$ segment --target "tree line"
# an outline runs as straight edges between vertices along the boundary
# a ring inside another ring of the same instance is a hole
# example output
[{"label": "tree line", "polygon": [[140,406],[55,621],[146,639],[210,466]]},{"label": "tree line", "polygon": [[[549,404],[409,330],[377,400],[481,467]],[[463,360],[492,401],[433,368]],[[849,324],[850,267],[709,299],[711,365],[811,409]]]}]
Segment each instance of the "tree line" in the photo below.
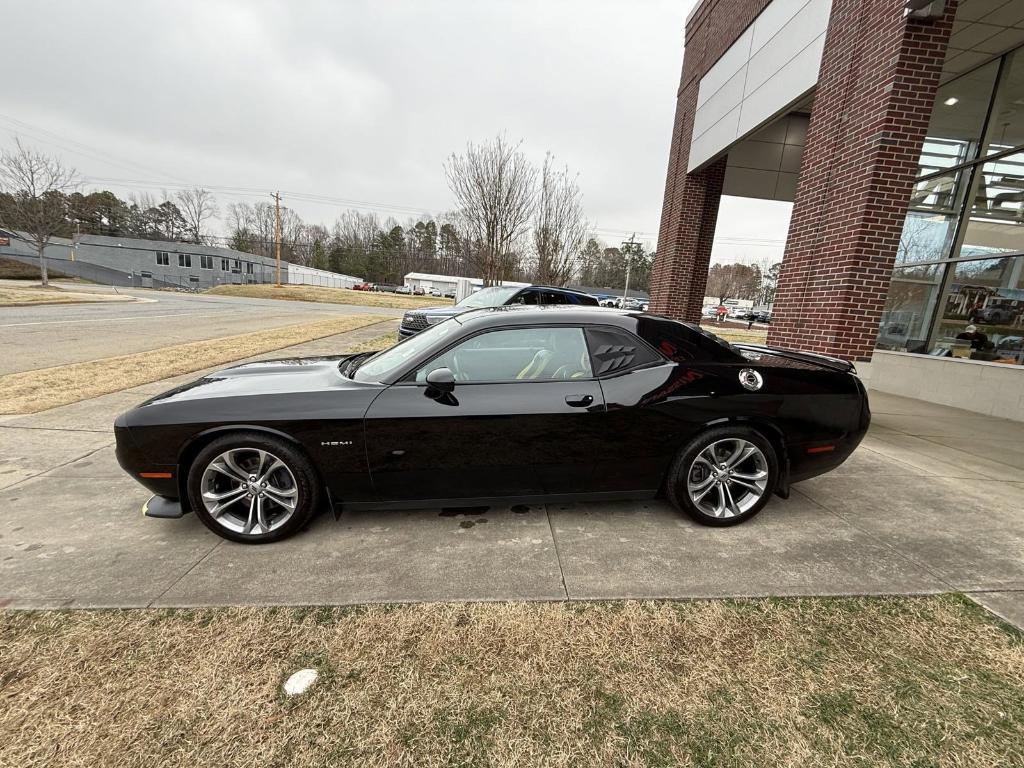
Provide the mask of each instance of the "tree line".
[{"label": "tree line", "polygon": [[[500,137],[467,147],[464,153],[449,156],[443,170],[456,202],[455,210],[436,217],[425,216],[404,221],[356,210],[343,210],[330,225],[306,222],[293,208],[282,207],[280,239],[282,258],[293,263],[361,277],[370,282],[399,284],[409,271],[480,277],[486,285],[511,280],[560,285],[571,284],[622,290],[629,262],[629,286],[647,291],[655,254],[637,243],[627,249],[609,246],[590,233],[576,177],[549,154],[538,168],[529,161],[520,146]],[[109,190],[81,193],[77,174],[54,158],[17,144],[15,150],[0,153],[0,226],[17,232],[37,249],[45,282],[45,248],[51,238],[90,234],[226,246],[255,255],[275,257],[277,242],[275,206],[269,202],[228,204],[223,210],[211,191],[197,187],[155,197],[147,192],[123,199]],[[211,229],[218,220],[226,224],[227,234],[216,235]]]}]

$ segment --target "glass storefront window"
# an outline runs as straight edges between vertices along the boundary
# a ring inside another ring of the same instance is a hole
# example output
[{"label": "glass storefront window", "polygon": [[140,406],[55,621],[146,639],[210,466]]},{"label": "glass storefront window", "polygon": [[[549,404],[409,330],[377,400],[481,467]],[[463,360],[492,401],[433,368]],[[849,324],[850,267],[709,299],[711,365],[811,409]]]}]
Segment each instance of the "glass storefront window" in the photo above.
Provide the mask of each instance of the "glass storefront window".
[{"label": "glass storefront window", "polygon": [[1013,364],[1024,364],[1024,256],[956,262],[949,266],[953,271],[942,303],[931,354],[946,355]]},{"label": "glass storefront window", "polygon": [[933,264],[902,267],[894,270],[885,308],[882,315],[879,336],[877,342],[878,348],[920,352],[925,351],[929,321],[933,317],[935,303],[944,269],[942,265]]},{"label": "glass storefront window", "polygon": [[1024,252],[1024,151],[983,164],[979,172],[980,176],[975,197],[971,207],[960,252],[960,257]]},{"label": "glass storefront window", "polygon": [[946,258],[950,250],[955,232],[956,217],[951,215],[942,215],[911,211],[906,218],[897,251],[896,265],[940,260]]},{"label": "glass storefront window", "polygon": [[938,90],[919,163],[919,175],[924,175],[968,161],[977,157],[1000,63],[996,60],[941,86]]},{"label": "glass storefront window", "polygon": [[988,136],[987,156],[993,154],[1024,145],[1024,49],[1019,49],[1007,57],[992,111]]},{"label": "glass storefront window", "polygon": [[1024,365],[1024,48],[1019,48],[941,86],[937,92],[897,252],[887,302],[881,317],[877,348],[1020,365]]},{"label": "glass storefront window", "polygon": [[928,176],[917,180],[911,193],[910,208],[951,212],[958,209],[963,197],[963,191],[965,183],[969,177],[969,173],[960,170],[938,175]]}]

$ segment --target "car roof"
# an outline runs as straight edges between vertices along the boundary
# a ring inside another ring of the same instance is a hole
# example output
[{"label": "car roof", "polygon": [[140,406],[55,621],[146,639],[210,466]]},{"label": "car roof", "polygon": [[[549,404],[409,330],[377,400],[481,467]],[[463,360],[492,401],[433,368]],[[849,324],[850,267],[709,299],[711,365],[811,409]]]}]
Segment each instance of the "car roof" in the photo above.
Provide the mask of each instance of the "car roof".
[{"label": "car roof", "polygon": [[540,284],[533,284],[523,287],[522,290],[531,289],[538,289],[549,290],[564,293],[568,293],[577,295],[590,296],[594,295],[586,292],[570,288],[552,286]]},{"label": "car roof", "polygon": [[[583,305],[504,305],[470,310],[454,316],[460,324],[471,324],[482,327],[505,325],[529,325],[538,323],[551,324],[596,324],[615,325],[627,328],[631,326],[631,319],[648,314],[643,312]],[[664,320],[672,319],[658,317]]]}]

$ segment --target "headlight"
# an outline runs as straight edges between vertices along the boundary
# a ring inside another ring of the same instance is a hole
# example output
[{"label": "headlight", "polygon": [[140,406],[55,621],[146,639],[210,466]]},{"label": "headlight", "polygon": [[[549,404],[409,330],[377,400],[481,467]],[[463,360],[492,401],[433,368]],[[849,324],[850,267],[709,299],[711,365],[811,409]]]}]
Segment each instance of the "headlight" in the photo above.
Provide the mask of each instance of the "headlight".
[{"label": "headlight", "polygon": [[428,324],[433,325],[442,322],[449,318],[444,316],[436,316],[426,315],[426,320]]}]

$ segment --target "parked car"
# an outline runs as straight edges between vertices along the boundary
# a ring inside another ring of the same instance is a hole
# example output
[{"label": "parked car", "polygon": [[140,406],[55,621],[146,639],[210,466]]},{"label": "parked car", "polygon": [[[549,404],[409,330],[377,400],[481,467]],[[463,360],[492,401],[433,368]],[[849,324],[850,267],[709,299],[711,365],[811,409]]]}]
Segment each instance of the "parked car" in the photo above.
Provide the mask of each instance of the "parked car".
[{"label": "parked car", "polygon": [[397,294],[409,295],[413,294],[413,287],[402,285],[404,286],[397,286],[394,292]]},{"label": "parked car", "polygon": [[352,290],[361,291],[373,291],[375,288],[373,284],[364,282],[352,286]]},{"label": "parked car", "polygon": [[618,305],[619,297],[605,297],[599,299],[599,306],[610,308],[616,308]]},{"label": "parked car", "polygon": [[469,296],[453,306],[431,307],[407,311],[400,324],[399,338],[404,339],[460,313],[473,309],[506,305],[522,304],[527,305],[561,305],[568,304],[588,306],[597,306],[597,299],[591,295],[565,288],[535,285],[526,287],[496,286],[484,288]]},{"label": "parked car", "polygon": [[429,295],[433,297],[439,297],[442,295],[440,290],[434,286],[429,289]]},{"label": "parked car", "polygon": [[387,284],[376,284],[373,289],[379,292],[390,292],[394,293],[398,291],[399,286]]},{"label": "parked car", "polygon": [[119,464],[154,495],[143,509],[151,517],[180,517],[189,510],[219,536],[246,543],[272,542],[300,531],[318,510],[479,506],[483,504],[655,497],[662,488],[671,503],[700,523],[715,526],[738,524],[756,515],[774,494],[787,498],[791,484],[836,468],[857,448],[871,421],[867,397],[851,363],[820,355],[725,343],[695,326],[652,315],[579,306],[505,306],[465,312],[380,353],[253,362],[221,370],[164,393],[119,416],[114,425]]},{"label": "parked car", "polygon": [[456,291],[451,289],[444,291],[443,296],[445,298],[450,298],[454,299],[456,295]]},{"label": "parked car", "polygon": [[973,321],[978,323],[989,324],[1010,324],[1014,322],[1020,313],[1020,310],[1008,304],[991,304],[973,312]]}]

